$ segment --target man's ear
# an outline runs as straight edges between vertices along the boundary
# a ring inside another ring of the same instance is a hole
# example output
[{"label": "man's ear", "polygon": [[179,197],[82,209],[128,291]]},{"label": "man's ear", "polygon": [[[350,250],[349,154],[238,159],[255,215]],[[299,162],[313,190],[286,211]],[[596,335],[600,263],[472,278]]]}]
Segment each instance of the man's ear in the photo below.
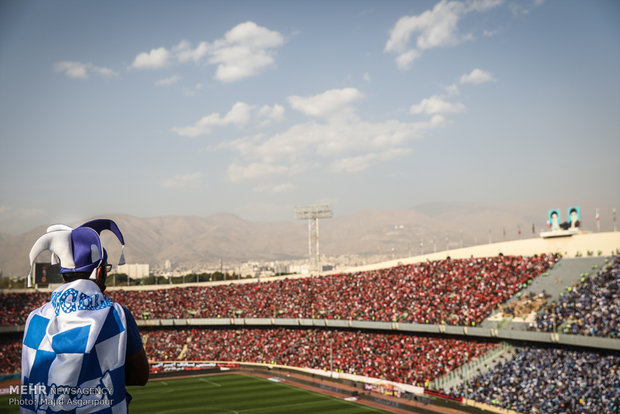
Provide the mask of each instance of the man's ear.
[{"label": "man's ear", "polygon": [[96,276],[96,280],[97,284],[100,288],[102,293],[105,291],[106,287],[106,274],[105,270],[103,266],[100,266],[97,270]]}]

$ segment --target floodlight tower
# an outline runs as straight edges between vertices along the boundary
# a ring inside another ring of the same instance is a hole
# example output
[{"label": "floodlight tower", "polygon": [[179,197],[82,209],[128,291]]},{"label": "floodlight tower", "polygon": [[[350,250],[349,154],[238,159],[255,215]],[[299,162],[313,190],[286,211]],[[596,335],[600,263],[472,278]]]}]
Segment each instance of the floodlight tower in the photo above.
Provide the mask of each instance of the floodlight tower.
[{"label": "floodlight tower", "polygon": [[326,205],[316,205],[312,206],[307,206],[295,207],[296,220],[308,220],[308,238],[309,258],[312,272],[320,273],[319,241],[319,219],[333,218],[333,212],[330,206]]}]

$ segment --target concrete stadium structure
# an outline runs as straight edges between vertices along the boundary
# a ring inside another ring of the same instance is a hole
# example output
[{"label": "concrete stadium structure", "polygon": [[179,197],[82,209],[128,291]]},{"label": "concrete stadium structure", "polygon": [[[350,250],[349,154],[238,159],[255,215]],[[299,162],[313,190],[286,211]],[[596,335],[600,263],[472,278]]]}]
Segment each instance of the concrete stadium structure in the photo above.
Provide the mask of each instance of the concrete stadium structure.
[{"label": "concrete stadium structure", "polygon": [[399,265],[417,263],[426,261],[443,260],[448,256],[454,259],[458,259],[474,257],[491,257],[499,254],[528,256],[545,253],[559,253],[565,258],[586,257],[589,251],[596,255],[600,251],[602,255],[607,256],[614,255],[620,248],[620,232],[606,232],[602,233],[581,233],[564,237],[544,238],[534,238],[479,245],[416,256],[410,258],[394,260],[358,267],[339,270],[331,273],[342,273],[372,270],[387,268]]}]

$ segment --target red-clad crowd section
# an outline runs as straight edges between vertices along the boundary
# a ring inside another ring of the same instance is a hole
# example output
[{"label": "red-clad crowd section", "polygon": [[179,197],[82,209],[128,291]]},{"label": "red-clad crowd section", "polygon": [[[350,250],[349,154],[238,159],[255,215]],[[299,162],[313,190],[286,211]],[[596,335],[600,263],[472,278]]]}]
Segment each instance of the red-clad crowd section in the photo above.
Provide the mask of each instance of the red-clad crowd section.
[{"label": "red-clad crowd section", "polygon": [[[338,331],[314,329],[224,329],[216,330],[203,328],[199,329],[148,329],[142,331],[145,349],[150,361],[224,361],[266,363],[296,367],[320,369],[359,375],[422,386],[436,378],[485,353],[497,344],[492,342],[428,337],[356,331]],[[0,339],[0,375],[19,372],[20,366],[21,336],[11,335]]]},{"label": "red-clad crowd section", "polygon": [[9,334],[5,335],[0,335],[0,375],[12,374],[21,371],[21,360],[22,336],[17,334]]},{"label": "red-clad crowd section", "polygon": [[[556,260],[555,256],[542,255],[532,257],[496,256],[498,257],[434,261],[371,271],[295,279],[286,278],[260,283],[238,284],[147,290],[116,290],[105,293],[113,300],[129,308],[137,319],[213,318],[222,317],[267,318],[316,318],[429,323],[443,323],[455,325],[474,325],[485,319],[495,307],[515,294],[529,281],[547,270]],[[24,324],[29,311],[49,300],[49,293],[0,294],[0,325]]]},{"label": "red-clad crowd section", "polygon": [[328,370],[332,367],[334,371],[365,376],[421,386],[430,381],[485,353],[496,345],[490,342],[472,341],[380,333],[310,329],[226,329],[222,330],[202,329],[160,329],[144,331],[145,350],[152,360],[163,361],[183,360],[196,361],[221,361],[252,362]]}]

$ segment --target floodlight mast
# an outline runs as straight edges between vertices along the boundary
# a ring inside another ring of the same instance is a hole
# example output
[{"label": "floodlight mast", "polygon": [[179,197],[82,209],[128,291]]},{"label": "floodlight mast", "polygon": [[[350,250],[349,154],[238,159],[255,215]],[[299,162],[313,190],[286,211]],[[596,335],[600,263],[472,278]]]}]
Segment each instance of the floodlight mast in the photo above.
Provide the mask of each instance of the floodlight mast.
[{"label": "floodlight mast", "polygon": [[310,267],[311,272],[318,274],[320,271],[319,236],[319,219],[332,218],[334,213],[329,205],[315,205],[313,206],[303,206],[295,208],[296,219],[301,220],[308,220],[308,243]]}]

